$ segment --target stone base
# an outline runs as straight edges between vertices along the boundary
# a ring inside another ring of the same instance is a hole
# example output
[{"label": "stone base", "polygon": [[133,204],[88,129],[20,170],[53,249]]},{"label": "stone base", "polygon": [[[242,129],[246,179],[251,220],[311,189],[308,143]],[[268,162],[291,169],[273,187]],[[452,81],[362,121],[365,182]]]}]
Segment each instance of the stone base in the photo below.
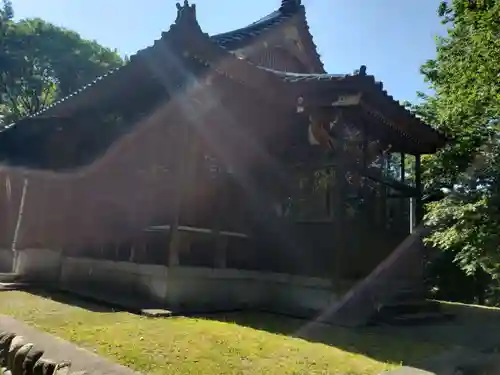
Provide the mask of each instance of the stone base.
[{"label": "stone base", "polygon": [[332,281],[325,279],[255,271],[185,267],[167,267],[159,265],[147,265],[128,262],[117,262],[98,259],[63,257],[59,252],[43,249],[29,249],[19,251],[16,263],[16,273],[20,275],[21,280],[54,287],[88,297],[103,300],[137,313],[144,309],[159,309],[166,308],[176,313],[205,313],[251,309],[260,310],[306,318],[314,317],[337,303],[338,299],[337,291]]},{"label": "stone base", "polygon": [[155,318],[166,317],[170,317],[173,315],[172,311],[168,310],[160,309],[141,309],[141,315],[148,317]]},{"label": "stone base", "polygon": [[7,273],[12,272],[13,268],[13,253],[11,250],[5,249],[0,249],[0,273]]},{"label": "stone base", "polygon": [[334,286],[330,280],[281,274],[231,269],[217,269],[178,267],[170,268],[162,266],[144,265],[126,262],[116,262],[83,258],[63,258],[59,288],[64,290],[98,298],[104,289],[107,296],[114,295],[113,301],[106,297],[106,301],[115,303],[138,313],[144,309],[157,309],[165,307],[176,314],[191,314],[241,310],[246,309],[261,310],[301,317],[312,318],[338,301]]},{"label": "stone base", "polygon": [[61,266],[61,254],[58,252],[41,248],[39,249],[29,249],[19,250],[17,254],[17,258],[15,262],[15,268],[14,272],[22,277],[23,281],[48,283],[53,284],[58,282]]}]

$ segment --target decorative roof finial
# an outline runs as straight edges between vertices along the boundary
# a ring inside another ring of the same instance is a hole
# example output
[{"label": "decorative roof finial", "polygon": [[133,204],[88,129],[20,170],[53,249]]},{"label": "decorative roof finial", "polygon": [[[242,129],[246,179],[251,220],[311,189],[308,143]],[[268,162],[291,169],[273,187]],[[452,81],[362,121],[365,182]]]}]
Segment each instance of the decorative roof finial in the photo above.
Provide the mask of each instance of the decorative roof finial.
[{"label": "decorative roof finial", "polygon": [[177,11],[177,17],[175,21],[176,24],[186,24],[197,25],[199,26],[197,21],[196,14],[196,5],[194,4],[190,5],[188,1],[189,0],[185,0],[183,5],[176,3]]},{"label": "decorative roof finial", "polygon": [[280,10],[285,12],[289,12],[297,10],[297,8],[301,6],[301,0],[282,0]]}]

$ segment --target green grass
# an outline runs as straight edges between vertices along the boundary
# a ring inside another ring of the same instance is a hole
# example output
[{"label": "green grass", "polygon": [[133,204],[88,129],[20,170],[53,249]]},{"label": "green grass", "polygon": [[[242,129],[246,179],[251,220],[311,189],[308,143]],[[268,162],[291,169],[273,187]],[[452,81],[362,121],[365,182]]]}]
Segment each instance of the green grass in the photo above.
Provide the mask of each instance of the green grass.
[{"label": "green grass", "polygon": [[145,318],[122,312],[97,312],[22,292],[0,292],[0,314],[12,316],[33,326],[63,338],[141,372],[153,374],[378,374],[383,371],[395,368],[403,364],[410,364],[437,353],[442,347],[426,343],[356,332],[344,329],[323,326],[306,330],[307,339],[291,337],[305,323],[299,320],[289,319],[268,314],[238,314],[216,315],[209,318],[186,318],[180,317],[161,319]]}]

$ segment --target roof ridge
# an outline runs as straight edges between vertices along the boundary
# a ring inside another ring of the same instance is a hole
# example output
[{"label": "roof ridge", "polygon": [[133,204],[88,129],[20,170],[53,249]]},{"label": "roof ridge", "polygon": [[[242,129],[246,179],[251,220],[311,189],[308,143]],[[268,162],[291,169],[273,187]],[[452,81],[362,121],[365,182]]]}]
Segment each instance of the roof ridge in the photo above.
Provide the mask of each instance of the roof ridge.
[{"label": "roof ridge", "polygon": [[280,10],[287,12],[297,10],[302,4],[301,0],[282,0],[281,3]]},{"label": "roof ridge", "polygon": [[173,25],[170,27],[177,28],[193,28],[201,30],[201,26],[199,24],[197,19],[196,8],[196,3],[189,4],[189,0],[184,0],[183,6],[177,2],[176,5],[177,11],[177,15]]},{"label": "roof ridge", "polygon": [[278,25],[292,17],[298,9],[284,9],[280,8],[274,11],[254,22],[240,28],[213,35],[211,37],[214,41],[222,47],[230,50],[238,48],[244,41],[260,35],[273,27]]}]

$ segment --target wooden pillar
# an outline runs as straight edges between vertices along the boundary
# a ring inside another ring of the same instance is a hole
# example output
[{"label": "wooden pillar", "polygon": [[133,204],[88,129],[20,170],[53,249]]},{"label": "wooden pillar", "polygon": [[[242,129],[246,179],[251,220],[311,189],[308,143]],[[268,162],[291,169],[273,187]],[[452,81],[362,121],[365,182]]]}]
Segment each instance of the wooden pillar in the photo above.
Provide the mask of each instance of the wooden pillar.
[{"label": "wooden pillar", "polygon": [[401,153],[401,166],[400,164],[401,181],[403,183],[405,183],[405,172],[406,174],[405,167],[405,154],[403,153]]},{"label": "wooden pillar", "polygon": [[340,161],[337,171],[336,181],[337,189],[337,195],[335,201],[335,208],[334,212],[337,219],[336,224],[338,228],[339,234],[339,238],[341,238],[343,233],[343,229],[345,218],[345,206],[347,189],[346,188],[346,170]]},{"label": "wooden pillar", "polygon": [[181,123],[178,130],[179,137],[178,150],[176,157],[175,175],[176,177],[174,180],[175,186],[172,205],[172,220],[170,224],[168,239],[168,266],[173,267],[179,265],[179,253],[181,249],[181,244],[182,240],[179,231],[180,217],[185,195],[185,191],[189,182],[189,170],[191,166],[192,157],[190,157],[192,134],[191,124],[187,123]]},{"label": "wooden pillar", "polygon": [[423,209],[422,194],[421,168],[421,155],[417,154],[415,157],[415,186],[416,190],[415,205],[415,210],[416,224],[419,225],[423,219],[424,213]]},{"label": "wooden pillar", "polygon": [[[332,181],[329,181],[329,183],[327,186],[326,199],[327,211],[328,219],[332,221],[332,222],[335,220],[336,210],[335,204],[336,200],[336,196],[335,196],[337,192],[336,179],[335,175],[331,177]],[[331,173],[331,168],[327,168],[327,173]]]},{"label": "wooden pillar", "polygon": [[[214,200],[213,214],[212,218],[213,222],[212,229],[212,239],[214,246],[215,253],[214,254],[214,264],[216,268],[226,268],[227,262],[227,239],[221,236],[220,232],[221,230],[221,219],[224,211],[223,199],[232,198],[226,196],[232,192],[228,189],[229,178],[226,177],[223,170],[219,175],[219,179],[216,184],[216,188]],[[221,195],[221,186],[224,188]]]},{"label": "wooden pillar", "polygon": [[337,167],[335,171],[335,193],[333,201],[333,214],[334,232],[335,238],[333,243],[335,244],[333,250],[335,252],[333,270],[333,280],[340,280],[342,277],[342,272],[344,268],[344,253],[347,249],[346,242],[347,237],[344,232],[345,224],[345,216],[346,208],[345,204],[346,200],[346,169],[343,158],[346,156],[341,152],[337,156]]},{"label": "wooden pillar", "polygon": [[215,267],[218,268],[226,268],[227,264],[227,251],[228,241],[227,237],[222,237],[218,231],[215,237]]},{"label": "wooden pillar", "polygon": [[[400,198],[400,209],[399,215],[398,215],[401,220],[400,221],[401,224],[407,223],[405,215],[406,209],[406,204],[408,203],[408,199],[404,198]],[[404,184],[406,180],[405,175],[406,171],[405,170],[405,154],[401,152],[401,162],[400,166],[401,182]],[[401,231],[405,232],[408,228],[403,225],[400,227]]]},{"label": "wooden pillar", "polygon": [[380,210],[378,215],[380,222],[384,229],[387,228],[387,187],[384,183],[380,183],[380,187],[379,206],[379,210]]}]

